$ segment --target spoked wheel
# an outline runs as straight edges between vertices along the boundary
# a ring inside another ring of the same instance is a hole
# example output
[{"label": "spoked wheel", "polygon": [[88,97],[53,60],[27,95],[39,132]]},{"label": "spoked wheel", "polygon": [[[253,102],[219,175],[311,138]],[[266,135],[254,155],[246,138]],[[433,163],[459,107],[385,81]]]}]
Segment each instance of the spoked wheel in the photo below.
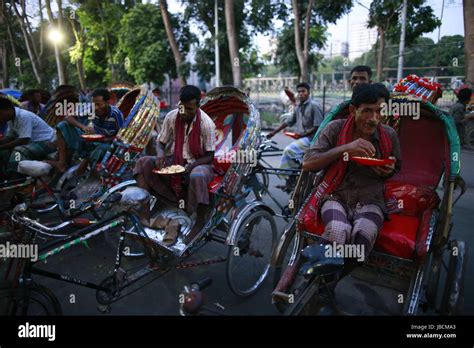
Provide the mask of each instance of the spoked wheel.
[{"label": "spoked wheel", "polygon": [[11,283],[5,283],[0,286],[0,315],[8,315],[12,316],[19,315],[26,315],[30,316],[43,315],[62,315],[62,310],[59,301],[51,290],[39,284],[34,283],[28,288],[13,288]]},{"label": "spoked wheel", "polygon": [[449,252],[449,262],[446,275],[446,280],[444,284],[444,289],[441,304],[441,315],[457,315],[462,314],[464,301],[464,281],[467,264],[468,252],[466,242],[454,240],[450,243]]},{"label": "spoked wheel", "polygon": [[464,137],[464,146],[469,149],[472,150],[474,150],[474,122],[469,122],[469,124],[470,125],[466,126]]},{"label": "spoked wheel", "polygon": [[[276,252],[278,253],[275,257],[275,265],[273,283],[274,289],[278,287],[281,279],[282,283],[282,287],[289,289],[284,291],[289,293],[294,296],[292,289],[293,285],[294,277],[291,275],[298,271],[291,268],[296,268],[296,258],[299,251],[302,247],[302,238],[297,238],[296,229],[296,222],[292,221],[287,226],[279,242]],[[279,312],[283,313],[286,311],[290,304],[294,302],[294,298],[289,297],[287,298],[274,297],[273,303]],[[286,278],[282,280],[282,276]]]},{"label": "spoked wheel", "polygon": [[231,289],[236,295],[244,297],[249,296],[257,291],[269,273],[271,255],[276,242],[277,231],[275,222],[271,213],[263,209],[259,209],[252,212],[241,224],[236,237],[236,244],[229,247],[227,266],[227,277],[228,283]]}]

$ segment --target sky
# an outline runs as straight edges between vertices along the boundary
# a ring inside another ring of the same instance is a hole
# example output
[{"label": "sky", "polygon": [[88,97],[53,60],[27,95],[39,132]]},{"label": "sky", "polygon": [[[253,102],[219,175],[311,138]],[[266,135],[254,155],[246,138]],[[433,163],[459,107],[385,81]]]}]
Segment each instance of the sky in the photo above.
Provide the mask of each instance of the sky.
[{"label": "sky", "polygon": [[[334,24],[328,25],[328,32],[330,36],[327,47],[320,52],[329,57],[331,53],[335,55],[340,54],[342,43],[349,39],[350,44],[349,51],[349,56],[352,60],[369,49],[371,45],[376,39],[376,34],[375,30],[368,30],[365,26],[368,19],[368,10],[362,5],[369,6],[372,0],[354,0],[355,4],[350,13],[342,17]],[[444,9],[441,28],[440,29],[441,37],[447,35],[464,35],[464,26],[463,17],[462,0],[444,0]],[[270,37],[259,34],[254,39],[254,43],[258,47],[261,54],[268,53],[271,48],[269,41]],[[427,0],[426,3],[432,7],[436,16],[440,19],[443,0]],[[183,7],[180,5],[179,0],[168,0],[170,13],[178,13],[183,11]],[[438,28],[434,31],[423,36],[432,38],[436,43],[438,39]],[[275,28],[280,28],[285,24],[282,22],[275,22]]]}]

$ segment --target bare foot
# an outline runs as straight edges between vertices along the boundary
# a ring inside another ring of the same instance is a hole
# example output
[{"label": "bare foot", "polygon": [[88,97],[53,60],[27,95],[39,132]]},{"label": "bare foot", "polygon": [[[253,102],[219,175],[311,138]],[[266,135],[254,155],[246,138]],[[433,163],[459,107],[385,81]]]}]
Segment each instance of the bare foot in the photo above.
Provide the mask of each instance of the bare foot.
[{"label": "bare foot", "polygon": [[203,228],[205,225],[205,223],[200,223],[196,222],[189,233],[186,236],[184,240],[185,245],[186,244],[189,244],[199,233]]}]

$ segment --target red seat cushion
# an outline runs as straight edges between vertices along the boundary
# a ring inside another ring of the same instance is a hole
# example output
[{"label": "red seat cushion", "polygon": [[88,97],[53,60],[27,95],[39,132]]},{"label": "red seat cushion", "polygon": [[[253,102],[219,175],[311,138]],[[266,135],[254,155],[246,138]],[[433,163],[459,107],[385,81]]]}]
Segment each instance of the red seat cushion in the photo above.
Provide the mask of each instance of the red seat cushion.
[{"label": "red seat cushion", "polygon": [[224,178],[223,174],[222,176],[216,175],[213,180],[209,183],[208,188],[209,192],[214,193],[221,187]]},{"label": "red seat cushion", "polygon": [[419,218],[415,217],[396,214],[391,214],[389,217],[390,221],[385,221],[376,241],[374,249],[395,256],[408,259],[411,259],[414,255],[417,233],[420,220]]},{"label": "red seat cushion", "polygon": [[[423,258],[426,254],[426,239],[429,227],[429,221],[431,217],[433,209],[439,203],[439,199],[436,193],[433,189],[423,186],[419,187],[412,185],[395,182],[390,182],[386,184],[386,197],[394,197],[403,203],[402,212],[389,215],[389,220],[385,221],[377,239],[374,249],[398,257],[410,259],[414,257],[418,259]],[[316,211],[315,209],[316,199],[313,194],[303,208],[299,221],[299,227],[303,230],[312,234],[321,235],[324,231],[324,224],[316,224]]]},{"label": "red seat cushion", "polygon": [[414,186],[414,185],[397,182],[390,182],[390,181],[385,184],[385,197],[387,201],[390,198],[394,198],[398,201],[401,208],[401,213],[404,215],[420,217],[425,210],[435,208],[439,203],[439,198],[434,189],[426,186]]}]

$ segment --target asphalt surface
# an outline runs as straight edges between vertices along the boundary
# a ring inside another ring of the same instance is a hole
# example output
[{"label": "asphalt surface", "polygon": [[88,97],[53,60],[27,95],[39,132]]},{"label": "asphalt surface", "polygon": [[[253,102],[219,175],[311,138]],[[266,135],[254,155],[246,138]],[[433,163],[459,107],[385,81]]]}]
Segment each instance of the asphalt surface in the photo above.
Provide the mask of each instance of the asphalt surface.
[{"label": "asphalt surface", "polygon": [[[226,275],[226,262],[186,269],[174,270],[156,279],[158,272],[152,273],[130,289],[135,291],[111,305],[108,314],[99,311],[94,290],[50,279],[40,276],[35,276],[36,281],[52,289],[60,301],[65,315],[178,315],[179,311],[179,295],[184,286],[206,277],[212,277],[213,283],[206,291],[207,303],[216,310],[218,308],[212,304],[217,303],[224,308],[223,313],[230,315],[277,315],[278,313],[271,303],[272,273],[257,293],[247,298],[238,297],[231,292],[227,284]],[[115,259],[115,251],[106,244],[102,235],[89,239],[88,246],[81,244],[50,258],[41,268],[98,283],[112,273]],[[474,246],[474,235],[472,227],[474,208],[474,152],[463,151],[461,156],[462,164],[462,174],[469,189],[454,208],[454,225],[452,237],[466,241],[470,246]],[[474,273],[472,248],[471,248],[468,268],[465,280],[465,314],[474,314]],[[206,245],[194,256],[192,260],[205,259],[227,255],[229,248],[216,242],[211,242]],[[273,176],[270,183],[270,191],[282,205],[288,202],[289,196],[274,187],[284,182]],[[282,148],[292,140],[280,134],[274,138]],[[281,233],[285,225],[285,220],[276,217],[278,233]],[[273,166],[278,166],[278,157],[268,159]],[[271,208],[278,210],[274,203],[265,199]]]}]

